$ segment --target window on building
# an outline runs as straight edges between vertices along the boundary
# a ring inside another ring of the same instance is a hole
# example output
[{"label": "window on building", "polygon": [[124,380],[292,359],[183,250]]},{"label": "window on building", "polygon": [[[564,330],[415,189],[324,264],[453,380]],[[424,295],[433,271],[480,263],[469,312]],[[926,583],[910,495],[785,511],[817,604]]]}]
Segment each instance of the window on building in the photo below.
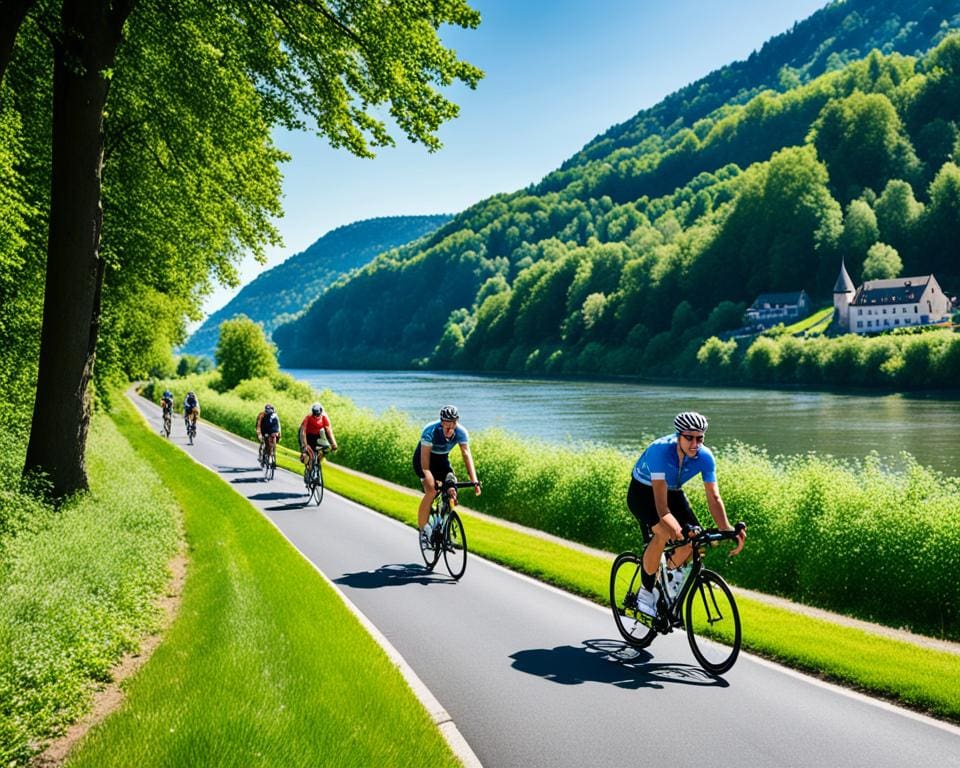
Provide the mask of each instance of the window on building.
[{"label": "window on building", "polygon": [[862,328],[863,326],[863,321],[857,321],[857,328]]}]

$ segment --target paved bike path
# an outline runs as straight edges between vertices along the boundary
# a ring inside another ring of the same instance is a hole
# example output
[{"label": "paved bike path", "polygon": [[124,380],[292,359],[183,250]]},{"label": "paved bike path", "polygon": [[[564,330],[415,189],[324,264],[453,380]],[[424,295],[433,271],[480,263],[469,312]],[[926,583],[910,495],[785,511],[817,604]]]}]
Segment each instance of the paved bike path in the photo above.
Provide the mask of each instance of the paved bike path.
[{"label": "paved bike path", "polygon": [[[196,445],[187,447],[182,420],[175,420],[172,440],[216,472],[269,517],[297,548],[328,576],[392,643],[448,712],[485,766],[576,766],[646,764],[661,760],[673,766],[806,765],[892,767],[921,763],[953,764],[960,751],[960,730],[819,682],[744,654],[723,680],[714,680],[697,668],[683,634],[659,637],[647,651],[637,652],[622,645],[608,611],[470,555],[465,576],[458,584],[447,577],[441,562],[433,575],[424,571],[414,530],[328,492],[320,507],[307,506],[301,477],[281,470],[270,484],[260,480],[255,446],[201,423]],[[159,408],[137,397],[136,404],[159,430]]]}]

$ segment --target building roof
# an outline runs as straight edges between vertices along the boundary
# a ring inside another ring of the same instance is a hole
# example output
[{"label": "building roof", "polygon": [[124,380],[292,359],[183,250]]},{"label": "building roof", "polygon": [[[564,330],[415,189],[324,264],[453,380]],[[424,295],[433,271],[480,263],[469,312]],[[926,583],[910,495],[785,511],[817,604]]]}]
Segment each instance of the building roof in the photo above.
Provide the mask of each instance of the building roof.
[{"label": "building roof", "polygon": [[933,276],[925,276],[878,280],[866,281],[856,292],[851,304],[862,306],[880,304],[905,304],[918,302]]},{"label": "building roof", "polygon": [[855,291],[855,287],[845,267],[845,264],[842,259],[840,273],[833,290],[833,294],[844,293],[852,293]]},{"label": "building roof", "polygon": [[759,295],[749,309],[756,309],[761,308],[765,305],[778,306],[794,306],[800,303],[805,291],[801,290],[802,291],[775,293],[764,293]]}]

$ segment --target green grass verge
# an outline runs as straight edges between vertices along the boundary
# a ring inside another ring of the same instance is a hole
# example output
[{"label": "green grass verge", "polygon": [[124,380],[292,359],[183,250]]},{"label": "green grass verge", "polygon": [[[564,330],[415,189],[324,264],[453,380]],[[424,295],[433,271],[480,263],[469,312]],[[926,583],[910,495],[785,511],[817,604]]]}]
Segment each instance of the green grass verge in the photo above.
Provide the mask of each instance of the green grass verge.
[{"label": "green grass verge", "polygon": [[114,421],[135,448],[165,480],[183,511],[190,560],[179,615],[146,666],[128,684],[125,705],[90,733],[68,761],[70,766],[135,765],[139,767],[183,765],[290,766],[455,765],[459,763],[398,671],[319,574],[266,519],[217,475],[196,465],[185,453],[153,434],[124,398],[119,398]]},{"label": "green grass verge", "polygon": [[[922,648],[913,644],[884,637],[738,596],[746,649],[785,664],[955,722],[960,722],[960,655]],[[461,508],[470,551],[603,605],[608,605],[608,585],[612,557],[599,557],[465,513]],[[327,462],[324,474],[327,489],[413,526],[416,518],[416,496],[349,473]],[[298,472],[303,470],[293,453],[282,448],[278,456],[279,465]]]},{"label": "green grass verge", "polygon": [[785,334],[795,335],[806,332],[811,335],[822,333],[829,325],[832,319],[835,307],[831,306],[822,309],[795,323],[788,326],[783,330]]},{"label": "green grass verge", "polygon": [[179,510],[155,472],[139,458],[109,420],[99,416],[92,421],[86,458],[91,491],[76,496],[56,511],[18,490],[23,454],[5,443],[0,495],[0,681],[0,766],[24,765],[46,741],[89,710],[95,689],[110,678],[112,668],[125,653],[137,650],[141,636],[160,627],[162,616],[155,601],[169,583],[168,563],[178,550],[181,539]]}]

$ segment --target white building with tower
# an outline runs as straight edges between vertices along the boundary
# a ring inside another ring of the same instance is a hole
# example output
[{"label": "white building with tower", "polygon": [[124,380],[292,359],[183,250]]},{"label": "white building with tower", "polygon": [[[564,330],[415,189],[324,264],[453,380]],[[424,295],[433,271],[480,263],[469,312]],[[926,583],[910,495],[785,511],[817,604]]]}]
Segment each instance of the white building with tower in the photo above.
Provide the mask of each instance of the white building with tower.
[{"label": "white building with tower", "polygon": [[834,303],[838,325],[851,333],[874,333],[904,327],[934,324],[949,321],[954,302],[945,295],[933,275],[866,281],[856,289],[842,261],[840,273],[834,288]]}]

